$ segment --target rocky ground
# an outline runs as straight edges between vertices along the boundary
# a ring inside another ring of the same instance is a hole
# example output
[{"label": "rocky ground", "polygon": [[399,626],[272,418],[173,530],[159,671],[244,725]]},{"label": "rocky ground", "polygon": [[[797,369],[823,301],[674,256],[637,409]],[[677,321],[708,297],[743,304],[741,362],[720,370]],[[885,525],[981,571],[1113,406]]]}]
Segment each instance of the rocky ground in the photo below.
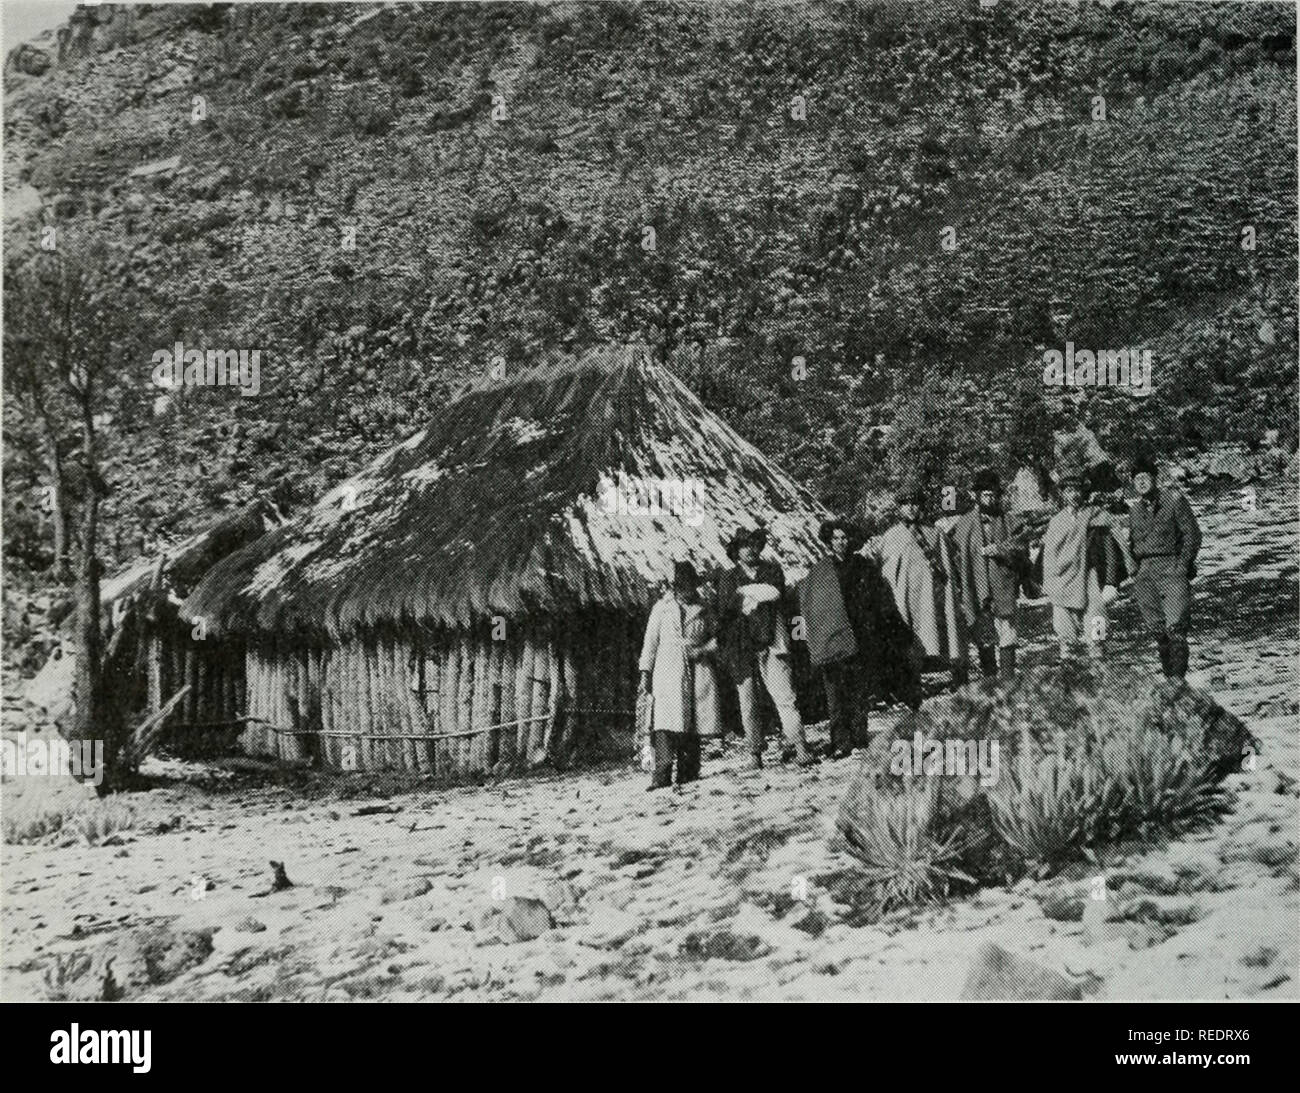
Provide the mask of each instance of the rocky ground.
[{"label": "rocky ground", "polygon": [[[704,780],[679,792],[646,793],[644,775],[622,768],[547,775],[489,786],[436,790],[292,775],[276,783],[249,770],[157,764],[158,787],[123,801],[120,830],[70,828],[42,843],[3,846],[3,997],[7,998],[106,997],[188,999],[948,999],[960,996],[977,949],[990,942],[1054,971],[1091,999],[1300,998],[1300,879],[1297,875],[1300,743],[1296,680],[1296,498],[1294,486],[1260,487],[1254,512],[1232,492],[1194,499],[1205,530],[1193,680],[1246,722],[1263,746],[1254,770],[1232,776],[1233,811],[1210,831],[1158,845],[1121,847],[1056,877],[987,890],[944,906],[872,919],[855,862],[829,839],[832,818],[852,772],[851,761],[742,774],[738,747],[707,761]],[[1150,661],[1128,607],[1117,612],[1112,655]],[[1029,662],[1048,654],[1043,609],[1029,609]],[[52,787],[6,784],[6,820],[32,796]],[[272,862],[282,862],[289,886],[276,882]],[[1102,875],[1107,899],[1093,899]]]}]

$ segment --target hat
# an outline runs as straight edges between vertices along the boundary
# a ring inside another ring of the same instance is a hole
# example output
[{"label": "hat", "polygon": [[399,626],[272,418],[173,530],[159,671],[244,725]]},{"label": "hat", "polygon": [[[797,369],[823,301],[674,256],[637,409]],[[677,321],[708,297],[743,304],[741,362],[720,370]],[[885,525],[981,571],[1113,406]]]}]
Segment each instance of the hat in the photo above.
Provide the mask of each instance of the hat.
[{"label": "hat", "polygon": [[854,544],[856,539],[857,546],[861,546],[862,539],[859,533],[847,522],[838,518],[833,518],[822,522],[817,536],[822,543],[829,546],[835,530],[842,531],[849,540],[851,550],[855,549]]},{"label": "hat", "polygon": [[1157,468],[1154,459],[1147,453],[1140,453],[1133,458],[1130,465],[1130,478],[1135,477],[1139,474],[1144,473],[1148,474],[1154,479],[1157,475]]},{"label": "hat", "polygon": [[700,581],[697,571],[689,561],[676,561],[674,566],[672,586],[675,591],[693,590],[698,588]]},{"label": "hat", "polygon": [[1091,474],[1086,462],[1078,459],[1064,458],[1057,468],[1057,486],[1075,485],[1086,490],[1090,485]]},{"label": "hat", "polygon": [[759,552],[767,545],[768,537],[766,529],[762,527],[751,529],[739,529],[726,546],[726,553],[733,562],[737,559],[740,548],[746,545],[753,545]]},{"label": "hat", "polygon": [[1002,490],[1000,478],[996,471],[990,468],[983,468],[975,474],[973,480],[973,492],[978,493],[988,490],[999,494]]}]

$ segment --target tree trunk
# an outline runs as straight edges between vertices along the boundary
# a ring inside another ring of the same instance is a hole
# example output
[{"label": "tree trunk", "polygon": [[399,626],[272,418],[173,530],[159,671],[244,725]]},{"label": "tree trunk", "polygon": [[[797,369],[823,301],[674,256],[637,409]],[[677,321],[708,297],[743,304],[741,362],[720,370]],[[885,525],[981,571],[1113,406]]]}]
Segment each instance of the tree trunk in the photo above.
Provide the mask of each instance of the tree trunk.
[{"label": "tree trunk", "polygon": [[54,555],[51,570],[52,579],[60,583],[66,582],[69,574],[69,546],[65,475],[53,428],[47,416],[43,412],[40,416],[42,425],[42,441],[52,489],[50,518],[52,522]]},{"label": "tree trunk", "polygon": [[102,639],[100,623],[100,594],[95,552],[99,498],[96,491],[91,487],[86,500],[80,557],[76,581],[76,657],[75,690],[76,708],[72,735],[76,740],[95,737],[99,718]]}]

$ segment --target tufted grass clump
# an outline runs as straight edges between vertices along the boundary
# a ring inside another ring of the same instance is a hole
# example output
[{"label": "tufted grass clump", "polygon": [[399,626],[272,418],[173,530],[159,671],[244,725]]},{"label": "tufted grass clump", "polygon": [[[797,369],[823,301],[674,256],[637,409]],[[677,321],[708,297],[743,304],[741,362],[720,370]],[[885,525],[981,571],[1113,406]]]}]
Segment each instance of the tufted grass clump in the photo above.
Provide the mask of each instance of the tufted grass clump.
[{"label": "tufted grass clump", "polygon": [[[1179,835],[1214,823],[1229,805],[1221,779],[1239,766],[1252,741],[1243,724],[1199,691],[1106,666],[1070,665],[1028,670],[1008,681],[975,684],[936,700],[901,721],[890,738],[875,744],[840,805],[838,828],[847,848],[866,865],[868,878],[879,885],[883,906],[935,902],[964,886],[996,882],[1028,872],[1047,874],[1112,844]],[[998,748],[1001,760],[989,784],[969,775],[898,776],[888,763],[889,751],[919,734],[926,740],[974,742]]]}]

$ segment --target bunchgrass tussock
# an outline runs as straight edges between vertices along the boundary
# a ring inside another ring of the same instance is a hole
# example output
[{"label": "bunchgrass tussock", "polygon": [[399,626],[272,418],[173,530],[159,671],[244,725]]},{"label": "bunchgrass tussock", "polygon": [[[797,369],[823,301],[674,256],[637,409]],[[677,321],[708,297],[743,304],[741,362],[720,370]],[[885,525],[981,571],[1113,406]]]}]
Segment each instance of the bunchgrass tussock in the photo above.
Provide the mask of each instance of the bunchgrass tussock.
[{"label": "bunchgrass tussock", "polygon": [[3,817],[3,840],[7,845],[35,844],[72,838],[85,845],[94,846],[100,844],[113,833],[132,829],[136,822],[135,810],[131,805],[110,797],[42,811],[21,811],[16,814],[5,813]]},{"label": "bunchgrass tussock", "polygon": [[931,780],[908,784],[901,792],[871,796],[864,801],[863,823],[845,831],[847,849],[867,866],[866,876],[876,888],[880,914],[899,907],[937,903],[959,886],[972,885],[975,881],[958,867],[964,850],[962,832],[956,827],[943,834],[936,833],[934,819],[938,806],[939,784]]}]

